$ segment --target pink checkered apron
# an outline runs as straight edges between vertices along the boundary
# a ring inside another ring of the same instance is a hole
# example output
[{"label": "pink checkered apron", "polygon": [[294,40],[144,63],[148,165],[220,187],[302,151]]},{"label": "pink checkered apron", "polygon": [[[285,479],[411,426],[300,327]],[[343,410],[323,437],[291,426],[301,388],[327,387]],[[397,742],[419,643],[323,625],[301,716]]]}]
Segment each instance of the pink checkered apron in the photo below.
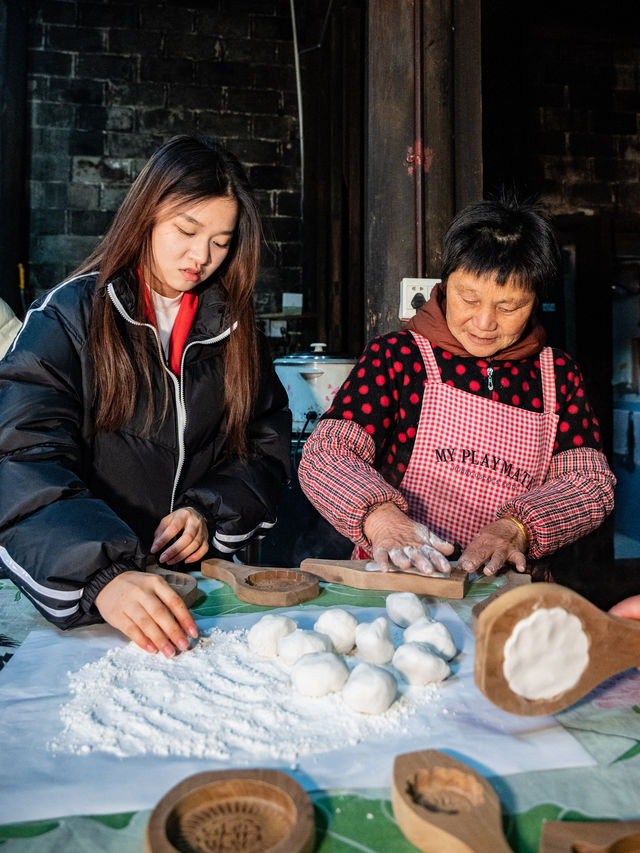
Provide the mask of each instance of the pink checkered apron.
[{"label": "pink checkered apron", "polygon": [[[546,347],[540,354],[543,400],[543,411],[539,413],[492,401],[442,383],[431,344],[422,336],[413,334],[420,349],[427,374],[420,417],[413,451],[399,490],[407,499],[409,516],[424,525],[447,541],[467,546],[479,530],[495,518],[498,508],[508,500],[542,483],[548,472],[559,418],[556,413],[555,381],[552,350]],[[352,559],[370,558],[370,550],[355,546]]]},{"label": "pink checkered apron", "polygon": [[408,500],[409,517],[422,523],[447,541],[458,542],[465,548],[481,528],[496,518],[498,508],[508,500],[542,483],[548,473],[557,427],[554,368],[551,348],[545,348],[540,354],[543,397],[543,411],[539,413],[479,397],[471,393],[443,384],[431,345],[423,336],[413,334],[422,354],[427,375],[419,424],[411,458],[399,489]]}]

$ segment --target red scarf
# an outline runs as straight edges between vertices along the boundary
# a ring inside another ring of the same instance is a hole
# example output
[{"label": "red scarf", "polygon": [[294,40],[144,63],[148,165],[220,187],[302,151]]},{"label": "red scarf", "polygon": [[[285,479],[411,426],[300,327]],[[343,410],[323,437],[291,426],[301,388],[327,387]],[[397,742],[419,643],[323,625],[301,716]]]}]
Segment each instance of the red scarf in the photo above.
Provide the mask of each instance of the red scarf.
[{"label": "red scarf", "polygon": [[[433,288],[429,300],[419,308],[416,314],[408,323],[407,329],[415,332],[428,339],[431,343],[456,355],[467,357],[472,357],[450,331],[446,319],[446,288],[440,283]],[[531,318],[530,323],[520,339],[508,347],[490,357],[501,361],[521,359],[539,353],[545,345],[546,339],[546,333],[543,327],[535,318]]]},{"label": "red scarf", "polygon": [[[169,343],[169,368],[176,376],[180,375],[181,358],[187,338],[192,327],[198,307],[198,296],[190,290],[183,293],[178,312],[172,330]],[[157,323],[150,290],[146,285],[144,289],[145,297],[145,314],[150,323],[157,328]]]}]

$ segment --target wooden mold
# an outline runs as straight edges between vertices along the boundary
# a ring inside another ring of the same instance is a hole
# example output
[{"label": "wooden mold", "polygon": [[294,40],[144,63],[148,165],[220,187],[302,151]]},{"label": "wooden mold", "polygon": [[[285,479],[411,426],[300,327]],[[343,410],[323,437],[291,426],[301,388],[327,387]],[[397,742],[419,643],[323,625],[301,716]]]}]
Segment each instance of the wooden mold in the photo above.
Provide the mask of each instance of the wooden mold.
[{"label": "wooden mold", "polygon": [[182,781],[163,797],[151,814],[146,830],[145,853],[312,853],[315,839],[313,808],[308,795],[288,774],[275,770],[230,770],[198,773]]},{"label": "wooden mold", "polygon": [[308,558],[301,562],[301,568],[318,576],[323,580],[365,590],[406,591],[453,599],[463,599],[468,582],[468,573],[454,567],[450,576],[435,577],[411,572],[371,572],[366,570],[367,560],[336,560]]},{"label": "wooden mold", "polygon": [[463,763],[437,750],[424,750],[397,756],[394,762],[392,790],[392,804],[395,817],[405,837],[423,853],[510,853],[511,849],[506,842],[502,830],[500,801],[488,781]]},{"label": "wooden mold", "polygon": [[640,853],[640,821],[597,821],[593,822],[549,821],[543,824],[540,853]]},{"label": "wooden mold", "polygon": [[472,627],[475,634],[477,628],[477,624],[480,614],[495,600],[516,587],[531,585],[532,580],[530,575],[513,570],[507,570],[504,574],[507,582],[492,592],[487,598],[474,605],[472,609]]},{"label": "wooden mold", "polygon": [[147,564],[146,572],[156,574],[164,578],[172,589],[180,595],[187,607],[191,607],[198,598],[199,592],[197,585],[197,581],[192,575],[185,573],[172,571],[159,566],[154,562]]},{"label": "wooden mold", "polygon": [[[534,583],[510,591],[493,601],[480,615],[477,622],[474,677],[476,685],[489,700],[499,707],[511,713],[528,716],[553,714],[572,705],[609,677],[632,667],[640,665],[640,622],[609,615],[572,590],[555,584]],[[588,640],[588,661],[576,683],[570,688],[550,698],[530,699],[513,692],[503,672],[505,644],[519,621],[526,618],[539,608],[561,608],[579,619]]]},{"label": "wooden mold", "polygon": [[318,578],[308,572],[295,569],[254,567],[235,563],[220,559],[210,559],[202,562],[201,567],[202,574],[207,577],[216,579],[228,584],[239,599],[251,604],[275,607],[285,607],[294,605],[317,597],[320,593]]}]

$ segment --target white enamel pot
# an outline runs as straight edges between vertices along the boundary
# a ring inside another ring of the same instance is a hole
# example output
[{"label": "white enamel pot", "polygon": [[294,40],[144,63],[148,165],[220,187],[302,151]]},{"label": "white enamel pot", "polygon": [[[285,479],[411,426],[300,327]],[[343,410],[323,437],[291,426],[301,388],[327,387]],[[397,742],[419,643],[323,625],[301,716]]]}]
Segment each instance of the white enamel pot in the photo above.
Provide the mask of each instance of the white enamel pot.
[{"label": "white enamel pot", "polygon": [[317,420],[330,406],[337,391],[351,372],[356,359],[325,355],[323,351],[325,344],[312,344],[313,353],[294,353],[274,360],[275,370],[287,392],[293,417],[293,431],[297,433],[309,433]]}]

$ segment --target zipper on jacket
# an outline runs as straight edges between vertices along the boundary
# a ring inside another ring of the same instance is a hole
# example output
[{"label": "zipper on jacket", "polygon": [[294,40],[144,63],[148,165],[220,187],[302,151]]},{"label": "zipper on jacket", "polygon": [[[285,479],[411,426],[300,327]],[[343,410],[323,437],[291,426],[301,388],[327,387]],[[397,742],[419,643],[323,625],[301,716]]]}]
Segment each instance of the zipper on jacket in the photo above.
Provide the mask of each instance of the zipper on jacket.
[{"label": "zipper on jacket", "polygon": [[158,347],[162,365],[174,384],[178,439],[178,460],[172,488],[169,512],[173,512],[175,497],[180,476],[184,465],[185,455],[184,439],[187,421],[187,412],[184,397],[184,377],[183,373],[184,361],[187,350],[194,344],[206,345],[216,343],[229,336],[238,324],[237,320],[223,332],[209,339],[201,341],[193,341],[185,346],[181,357],[180,374],[179,378],[167,367],[158,331],[152,324],[139,322],[131,318],[117,296],[112,281],[107,286],[107,290],[116,309],[125,320],[133,325],[147,327],[153,331]]},{"label": "zipper on jacket", "polygon": [[186,353],[190,347],[196,344],[203,345],[209,345],[214,344],[230,336],[231,332],[237,328],[238,322],[236,321],[228,328],[223,332],[209,339],[198,341],[193,341],[185,346],[181,357],[179,381],[171,371],[168,371],[177,384],[177,391],[176,406],[182,410],[183,424],[182,439],[179,443],[180,454],[171,497],[171,511],[173,511],[173,506],[177,487],[184,463],[185,454],[184,449],[184,432],[186,431],[187,417],[187,413],[186,402],[184,396],[184,365]]},{"label": "zipper on jacket", "polygon": [[492,392],[494,388],[493,379],[494,367],[487,367],[487,381],[488,389]]}]

